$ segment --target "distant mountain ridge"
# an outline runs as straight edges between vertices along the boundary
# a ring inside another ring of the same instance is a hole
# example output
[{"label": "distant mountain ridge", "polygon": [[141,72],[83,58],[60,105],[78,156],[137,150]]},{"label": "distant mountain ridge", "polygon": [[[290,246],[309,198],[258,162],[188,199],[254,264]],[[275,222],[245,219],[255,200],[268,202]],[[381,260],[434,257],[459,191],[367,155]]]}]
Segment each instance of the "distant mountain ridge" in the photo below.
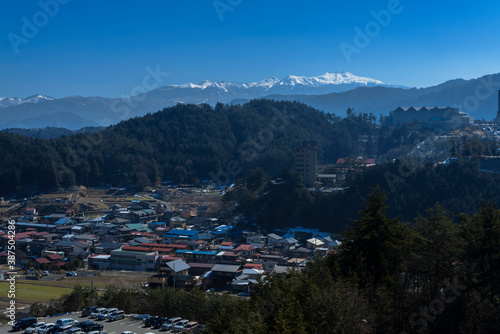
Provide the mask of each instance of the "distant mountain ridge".
[{"label": "distant mountain ridge", "polygon": [[37,103],[41,101],[49,101],[54,100],[54,98],[47,96],[36,94],[37,95],[32,95],[26,98],[14,97],[0,97],[0,109],[3,108],[19,105],[25,103]]},{"label": "distant mountain ridge", "polygon": [[221,81],[217,82],[206,80],[197,84],[167,85],[148,92],[142,96],[134,96],[126,98],[114,98],[73,96],[56,99],[40,95],[31,96],[25,99],[15,98],[0,98],[0,129],[15,128],[63,127],[69,129],[77,129],[88,126],[104,126],[134,117],[151,113],[176,104],[194,104],[207,103],[214,106],[217,102],[237,104],[260,98],[300,101],[326,112],[343,115],[348,108],[353,108],[357,111],[385,115],[399,106],[431,107],[436,106],[444,106],[457,107],[477,119],[491,119],[496,116],[497,106],[497,91],[500,87],[500,74],[493,74],[470,80],[456,79],[435,86],[424,88],[410,88],[389,84],[376,79],[358,76],[348,72],[328,73],[315,77],[298,76],[290,75],[283,79],[272,77],[256,82],[245,83]]},{"label": "distant mountain ridge", "polygon": [[174,103],[208,103],[213,105],[218,102],[227,103],[237,99],[250,99],[259,98],[266,95],[275,94],[291,95],[294,94],[323,94],[335,92],[344,92],[359,87],[371,87],[375,86],[398,87],[372,78],[357,76],[348,72],[336,73],[326,73],[320,76],[312,77],[290,75],[281,80],[274,77],[269,77],[258,82],[243,83],[222,81],[218,82],[206,80],[197,84],[169,85],[158,88],[147,94],[149,98],[165,100]]},{"label": "distant mountain ridge", "polygon": [[[475,79],[466,80],[462,79],[451,80],[433,87],[404,89],[379,86],[375,87],[360,87],[346,92],[317,95],[268,95],[264,98],[280,100],[292,100],[302,102],[329,113],[342,114],[349,108],[368,113],[381,114],[385,115],[398,107],[423,107],[447,106],[458,108],[477,119],[483,119],[490,120],[496,117],[496,113],[499,108],[497,96],[500,89],[500,74],[492,74]],[[246,102],[243,100],[238,103]]]}]

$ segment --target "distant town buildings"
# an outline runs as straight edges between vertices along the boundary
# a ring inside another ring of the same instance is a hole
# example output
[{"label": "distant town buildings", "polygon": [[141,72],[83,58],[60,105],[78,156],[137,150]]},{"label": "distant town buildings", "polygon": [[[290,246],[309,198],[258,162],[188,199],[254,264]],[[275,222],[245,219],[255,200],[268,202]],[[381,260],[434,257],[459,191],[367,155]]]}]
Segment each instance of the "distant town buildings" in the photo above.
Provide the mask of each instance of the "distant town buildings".
[{"label": "distant town buildings", "polygon": [[444,107],[435,107],[431,108],[425,107],[404,107],[406,108],[400,107],[391,112],[384,120],[384,125],[387,126],[400,127],[406,124],[415,128],[419,129],[423,128],[438,129],[445,131],[450,131],[469,126],[474,124],[474,119],[464,112],[461,112],[458,108]]},{"label": "distant town buildings", "polygon": [[[153,205],[153,201],[146,196],[144,200],[129,200],[125,197],[117,202],[117,198],[108,194],[109,204],[96,218],[86,219],[84,215],[77,216],[66,207],[55,209],[53,213],[40,214],[34,203],[22,209],[9,219],[16,217],[16,256],[15,263],[31,279],[40,279],[42,270],[58,275],[75,270],[102,270],[138,271],[152,273],[147,280],[148,287],[172,287],[189,289],[196,286],[207,290],[213,288],[248,293],[258,282],[258,278],[273,274],[282,275],[290,271],[303,269],[307,262],[312,261],[319,255],[335,252],[340,244],[332,234],[312,228],[295,227],[286,229],[278,229],[266,232],[245,230],[237,226],[225,224],[216,218],[217,212],[199,205],[197,201],[182,208],[169,209],[165,206]],[[7,250],[10,239],[6,223],[0,229],[0,264],[7,264],[9,257]],[[316,155],[313,154],[312,171],[316,168]],[[172,193],[180,190],[171,188]],[[209,189],[214,194],[218,191]]]},{"label": "distant town buildings", "polygon": [[319,190],[327,190],[333,188],[338,188],[340,182],[345,181],[345,175],[350,171],[357,170],[375,165],[375,158],[370,158],[360,157],[352,158],[348,157],[344,158],[339,158],[336,163],[334,169],[329,168],[331,172],[325,172],[325,166],[319,166],[320,172],[318,172],[317,155],[318,146],[316,141],[304,141],[301,146],[296,148],[294,152],[295,168],[295,172],[303,177],[303,180],[306,187],[311,188],[315,188]]}]

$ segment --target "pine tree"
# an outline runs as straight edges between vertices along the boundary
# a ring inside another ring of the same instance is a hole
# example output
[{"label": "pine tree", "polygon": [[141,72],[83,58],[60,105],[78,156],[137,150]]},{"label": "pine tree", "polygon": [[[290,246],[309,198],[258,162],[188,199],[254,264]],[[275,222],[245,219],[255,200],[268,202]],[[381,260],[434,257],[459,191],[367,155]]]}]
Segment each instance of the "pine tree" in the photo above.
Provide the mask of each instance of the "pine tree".
[{"label": "pine tree", "polygon": [[408,251],[407,247],[408,231],[407,227],[394,219],[388,219],[386,215],[386,196],[379,187],[375,187],[369,196],[360,212],[361,218],[352,224],[343,235],[340,258],[345,275],[353,274],[359,279],[362,285],[371,287],[373,292],[379,287],[384,286],[391,287],[395,282],[397,273],[404,256]]}]

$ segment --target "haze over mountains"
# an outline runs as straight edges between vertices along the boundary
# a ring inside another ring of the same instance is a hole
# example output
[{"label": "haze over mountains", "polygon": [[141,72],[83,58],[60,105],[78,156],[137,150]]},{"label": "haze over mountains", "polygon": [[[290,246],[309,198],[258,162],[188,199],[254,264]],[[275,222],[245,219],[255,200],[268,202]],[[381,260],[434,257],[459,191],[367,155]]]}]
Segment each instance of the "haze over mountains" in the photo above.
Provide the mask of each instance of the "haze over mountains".
[{"label": "haze over mountains", "polygon": [[240,103],[257,98],[267,98],[281,100],[295,100],[303,102],[323,111],[343,115],[348,108],[353,108],[357,111],[385,115],[399,106],[445,106],[458,107],[475,118],[491,119],[496,116],[497,107],[497,91],[500,87],[500,74],[489,75],[476,79],[467,80],[459,79],[448,81],[440,85],[424,88],[408,88],[389,84],[373,78],[362,77],[346,72],[340,73],[327,73],[318,77],[288,76],[281,80],[271,77],[258,82],[245,83],[204,81],[198,84],[168,85],[153,90],[144,95],[120,98],[88,97],[74,96],[55,99],[47,96],[35,95],[25,99],[17,98],[0,98],[0,129],[11,128],[37,128],[49,126],[63,127],[69,129],[77,129],[87,126],[104,126],[181,103],[206,103],[214,105],[218,102],[227,103]]}]

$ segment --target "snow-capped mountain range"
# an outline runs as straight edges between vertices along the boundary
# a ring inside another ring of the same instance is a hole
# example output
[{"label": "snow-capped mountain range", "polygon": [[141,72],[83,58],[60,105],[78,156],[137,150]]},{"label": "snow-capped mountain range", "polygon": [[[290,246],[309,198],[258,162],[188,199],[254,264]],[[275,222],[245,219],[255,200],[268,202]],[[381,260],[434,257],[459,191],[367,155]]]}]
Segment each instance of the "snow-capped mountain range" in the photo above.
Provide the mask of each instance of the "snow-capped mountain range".
[{"label": "snow-capped mountain range", "polygon": [[290,75],[281,80],[272,76],[257,82],[244,83],[223,81],[217,82],[207,80],[197,84],[167,85],[156,89],[140,96],[110,98],[73,96],[56,99],[41,95],[35,95],[24,98],[0,98],[0,129],[9,128],[37,128],[49,126],[63,127],[69,129],[77,129],[87,126],[99,126],[115,123],[133,117],[139,116],[181,103],[207,103],[213,105],[219,102],[226,103],[245,103],[251,99],[262,98],[299,101],[321,110],[343,115],[348,108],[353,108],[357,111],[387,114],[399,106],[457,106],[474,117],[488,119],[496,115],[497,105],[496,93],[483,100],[477,110],[468,110],[464,104],[464,97],[475,96],[475,89],[484,82],[500,82],[500,74],[494,74],[471,80],[454,79],[436,86],[418,89],[392,85],[373,78],[363,77],[346,72],[340,73],[328,73],[314,77]]},{"label": "snow-capped mountain range", "polygon": [[47,96],[36,94],[37,95],[32,95],[26,98],[12,97],[11,98],[5,97],[0,97],[0,108],[5,108],[7,107],[19,105],[25,103],[37,103],[41,101],[47,101],[54,100],[54,98]]},{"label": "snow-capped mountain range", "polygon": [[190,83],[181,85],[170,85],[171,87],[182,88],[195,88],[204,89],[212,87],[222,89],[226,91],[234,87],[248,89],[258,87],[270,90],[276,87],[286,87],[291,89],[302,86],[319,88],[320,87],[334,85],[353,85],[351,84],[369,86],[378,85],[391,86],[381,81],[366,77],[360,77],[348,72],[336,73],[326,73],[323,75],[315,77],[311,77],[290,75],[281,80],[275,77],[270,77],[258,82],[243,83],[220,81],[222,82],[217,82],[206,80],[198,84],[194,84]]},{"label": "snow-capped mountain range", "polygon": [[335,73],[326,73],[320,76],[312,77],[290,75],[281,80],[275,77],[269,77],[261,81],[245,83],[222,81],[216,82],[207,80],[203,81],[198,84],[189,83],[180,85],[167,85],[148,93],[148,98],[167,100],[172,102],[181,103],[205,103],[214,104],[218,102],[228,103],[236,100],[257,98],[268,95],[324,94],[347,91],[359,87],[371,87],[375,86],[398,87],[372,78],[357,76],[349,72]]}]

